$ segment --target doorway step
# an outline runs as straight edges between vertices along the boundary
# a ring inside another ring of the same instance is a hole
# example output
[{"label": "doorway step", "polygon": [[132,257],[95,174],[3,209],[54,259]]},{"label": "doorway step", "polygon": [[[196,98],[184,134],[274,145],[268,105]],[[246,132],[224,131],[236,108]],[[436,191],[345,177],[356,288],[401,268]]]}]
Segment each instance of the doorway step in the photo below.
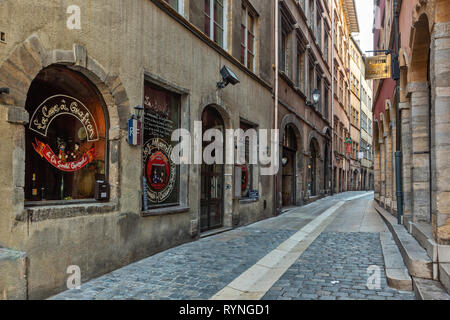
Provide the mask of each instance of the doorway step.
[{"label": "doorway step", "polygon": [[203,232],[202,234],[201,232],[200,238],[205,238],[220,234],[226,232],[233,230],[233,228],[229,227],[222,227],[224,228],[215,229]]}]

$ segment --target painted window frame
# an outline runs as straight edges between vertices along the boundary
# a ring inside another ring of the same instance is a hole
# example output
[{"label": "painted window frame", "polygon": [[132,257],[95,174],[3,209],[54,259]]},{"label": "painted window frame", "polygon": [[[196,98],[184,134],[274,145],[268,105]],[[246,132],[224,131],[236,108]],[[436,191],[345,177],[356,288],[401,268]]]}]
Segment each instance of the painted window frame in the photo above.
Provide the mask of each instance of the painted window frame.
[{"label": "painted window frame", "polygon": [[180,14],[183,15],[184,15],[185,9],[185,0],[163,0],[167,3]]},{"label": "painted window frame", "polygon": [[[241,16],[241,61],[244,65],[246,67],[253,72],[256,72],[257,58],[257,33],[258,15],[256,11],[244,0],[241,7],[241,15],[243,15],[245,14],[245,24],[243,24],[243,17]],[[253,37],[253,46],[252,50],[250,50],[248,41],[250,33]],[[248,28],[250,18],[253,18],[253,31],[250,31]],[[249,67],[249,55],[254,57],[252,63],[251,67]],[[244,50],[244,55],[242,58],[242,50]],[[242,34],[243,29],[245,34]],[[243,35],[245,39],[242,39]]]},{"label": "painted window frame", "polygon": [[[209,13],[206,12],[206,7],[204,7],[203,13],[205,20],[205,25],[206,27],[206,19],[210,20],[209,21],[209,34],[206,29],[204,30],[206,35],[214,42],[219,46],[225,50],[228,50],[227,36],[228,34],[228,0],[204,0],[204,4],[209,3]],[[216,22],[214,14],[214,9],[217,2],[221,2],[223,14],[222,19],[222,27]],[[222,29],[222,43],[218,42],[215,36],[215,25]]]}]

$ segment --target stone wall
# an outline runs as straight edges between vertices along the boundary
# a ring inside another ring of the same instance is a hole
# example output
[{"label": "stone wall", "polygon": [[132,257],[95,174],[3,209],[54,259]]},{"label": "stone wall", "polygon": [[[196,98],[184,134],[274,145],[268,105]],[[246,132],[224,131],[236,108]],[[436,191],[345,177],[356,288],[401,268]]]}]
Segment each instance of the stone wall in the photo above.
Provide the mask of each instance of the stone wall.
[{"label": "stone wall", "polygon": [[[234,48],[220,49],[194,28],[188,29],[170,9],[163,10],[150,0],[127,2],[120,0],[81,1],[81,30],[66,29],[67,9],[72,1],[38,2],[30,0],[0,1],[0,29],[6,32],[7,42],[0,44],[0,86],[12,89],[10,95],[0,95],[0,134],[2,138],[0,189],[4,200],[0,205],[0,245],[25,252],[28,258],[28,298],[45,298],[66,288],[67,266],[78,265],[84,281],[171,247],[199,238],[200,185],[200,166],[189,166],[182,178],[187,201],[184,208],[168,210],[144,217],[140,209],[140,178],[141,148],[129,146],[126,140],[126,122],[134,107],[143,103],[144,77],[182,94],[182,116],[188,127],[193,128],[194,122],[201,120],[202,109],[211,103],[226,116],[228,127],[239,128],[241,118],[256,124],[263,129],[273,127],[273,103],[270,80],[271,76],[266,65],[256,74],[247,70],[230,54]],[[62,65],[83,74],[95,85],[106,104],[110,123],[109,140],[109,178],[112,190],[110,203],[73,205],[61,207],[24,208],[25,125],[29,116],[23,111],[29,84],[42,68],[55,64]],[[273,216],[273,177],[260,177],[257,183],[261,199],[250,203],[241,203],[232,197],[232,188],[226,188],[225,201],[225,226],[234,227]],[[217,94],[216,85],[220,78],[219,70],[224,65],[229,66],[241,81],[239,85],[226,87],[221,94]],[[271,25],[272,9],[257,2],[253,4],[262,19],[269,19],[266,24]],[[233,187],[232,169],[228,168],[225,184]],[[270,60],[271,54],[261,50],[262,61]],[[264,28],[258,34],[265,37]]]}]

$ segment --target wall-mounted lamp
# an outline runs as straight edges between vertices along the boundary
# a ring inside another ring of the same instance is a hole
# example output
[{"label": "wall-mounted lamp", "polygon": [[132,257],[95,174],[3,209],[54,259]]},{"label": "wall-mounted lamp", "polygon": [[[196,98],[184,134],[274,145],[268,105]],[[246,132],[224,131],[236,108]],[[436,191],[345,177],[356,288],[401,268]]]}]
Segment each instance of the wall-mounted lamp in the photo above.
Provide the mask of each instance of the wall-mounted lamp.
[{"label": "wall-mounted lamp", "polygon": [[288,158],[287,157],[283,157],[282,160],[282,165],[285,166],[286,166],[288,162]]},{"label": "wall-mounted lamp", "polygon": [[310,107],[316,106],[319,103],[320,99],[320,91],[316,88],[314,90],[312,94],[313,98],[313,102],[309,101],[306,102],[306,105]]},{"label": "wall-mounted lamp", "polygon": [[139,105],[134,108],[135,113],[134,116],[139,120],[141,119],[144,112],[144,107],[141,105]]},{"label": "wall-mounted lamp", "polygon": [[229,68],[226,66],[225,66],[221,69],[220,73],[222,77],[222,81],[217,83],[217,88],[222,89],[224,88],[229,84],[235,85],[241,82],[239,80],[238,78],[234,72]]},{"label": "wall-mounted lamp", "polygon": [[10,89],[8,88],[0,88],[0,94],[9,94],[10,93]]},{"label": "wall-mounted lamp", "polygon": [[316,88],[313,92],[313,100],[315,105],[317,105],[319,103],[320,99],[320,91],[317,89]]}]

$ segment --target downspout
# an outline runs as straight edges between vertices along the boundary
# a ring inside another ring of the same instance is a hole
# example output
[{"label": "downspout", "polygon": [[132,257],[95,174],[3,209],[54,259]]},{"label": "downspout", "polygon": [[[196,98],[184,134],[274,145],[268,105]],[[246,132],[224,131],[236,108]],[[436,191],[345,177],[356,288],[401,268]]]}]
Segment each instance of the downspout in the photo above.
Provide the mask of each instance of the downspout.
[{"label": "downspout", "polygon": [[[275,95],[274,114],[274,126],[275,130],[279,130],[278,123],[278,110],[279,100],[278,102],[279,94],[279,76],[278,78],[279,70],[279,0],[275,0],[275,39],[274,37],[275,44],[274,49],[275,47],[275,63],[274,86]],[[274,197],[275,201],[275,211],[276,215],[280,214],[278,204],[278,182],[279,172],[277,172],[274,177],[275,185],[275,193]],[[276,157],[276,161],[280,161],[279,156]]]},{"label": "downspout", "polygon": [[335,175],[336,173],[334,168],[335,160],[334,140],[335,134],[334,112],[335,106],[334,91],[335,93],[335,81],[334,77],[335,77],[334,71],[335,67],[334,56],[335,28],[335,24],[334,5],[334,1],[331,1],[332,5],[331,16],[332,14],[332,40],[331,42],[332,52],[331,56],[332,60],[331,77],[332,75],[332,89],[331,102],[332,108],[331,113],[332,121],[332,126],[331,133],[332,131],[331,144],[331,175],[332,187],[331,194],[334,195],[334,191],[337,186],[335,186],[336,181],[335,180]]},{"label": "downspout", "polygon": [[[397,207],[397,212],[398,224],[403,224],[403,198],[402,175],[402,170],[403,164],[401,142],[401,123],[400,100],[400,74],[395,74],[396,87],[395,91],[396,109],[396,146],[395,159],[396,181]],[[399,53],[400,49],[399,28],[399,19],[400,9],[402,4],[402,0],[394,0],[395,19],[394,20],[395,54],[394,59],[396,59],[395,65],[397,70],[393,70],[399,73]]]}]

